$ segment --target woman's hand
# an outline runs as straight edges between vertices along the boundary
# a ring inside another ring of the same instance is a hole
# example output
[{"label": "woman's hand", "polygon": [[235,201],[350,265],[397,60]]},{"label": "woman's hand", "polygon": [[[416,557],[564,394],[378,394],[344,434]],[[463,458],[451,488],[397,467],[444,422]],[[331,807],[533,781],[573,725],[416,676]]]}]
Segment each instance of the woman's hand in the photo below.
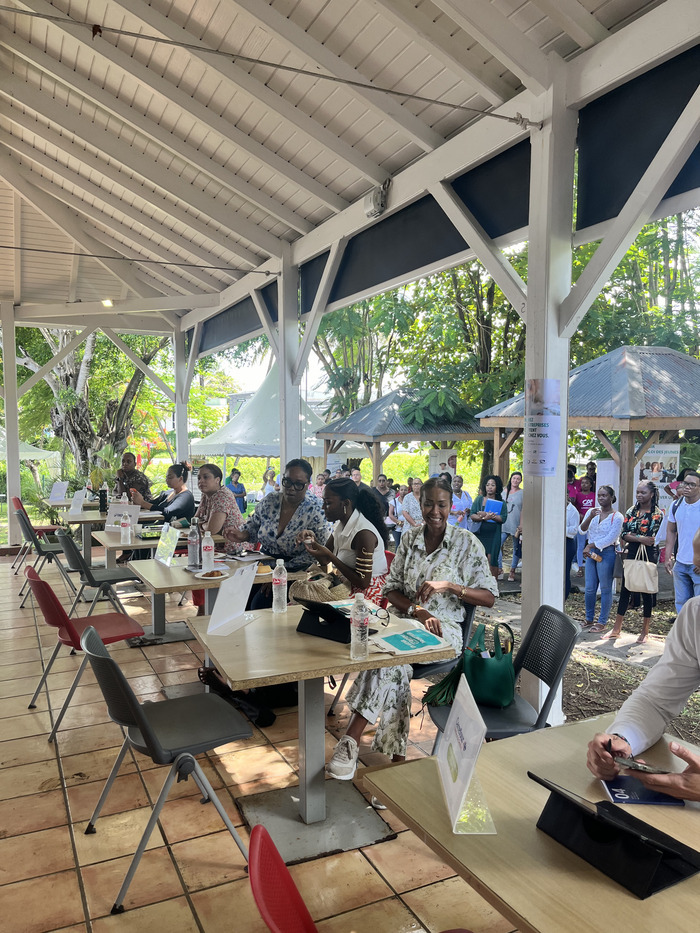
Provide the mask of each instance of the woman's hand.
[{"label": "woman's hand", "polygon": [[425,581],[418,592],[416,598],[418,602],[422,602],[426,601],[432,596],[438,593],[454,593],[455,589],[454,585],[447,581],[434,581]]},{"label": "woman's hand", "polygon": [[589,545],[586,545],[582,553],[584,558],[589,558],[591,555],[590,549]]},{"label": "woman's hand", "polygon": [[423,609],[416,609],[415,618],[430,632],[440,637],[442,636],[442,627],[440,621],[427,610]]},{"label": "woman's hand", "polygon": [[146,501],[142,495],[135,488],[131,488],[130,491],[132,504],[138,505],[142,508],[150,510],[151,504]]},{"label": "woman's hand", "polygon": [[[318,542],[312,532],[302,532],[298,539],[304,546],[308,553],[312,555],[320,564],[326,565],[332,561],[333,554],[328,548]],[[310,537],[304,537],[304,535],[310,535]]]},{"label": "woman's hand", "polygon": [[249,537],[248,532],[242,529],[229,529],[225,534],[226,538],[238,543],[242,543],[248,541]]}]

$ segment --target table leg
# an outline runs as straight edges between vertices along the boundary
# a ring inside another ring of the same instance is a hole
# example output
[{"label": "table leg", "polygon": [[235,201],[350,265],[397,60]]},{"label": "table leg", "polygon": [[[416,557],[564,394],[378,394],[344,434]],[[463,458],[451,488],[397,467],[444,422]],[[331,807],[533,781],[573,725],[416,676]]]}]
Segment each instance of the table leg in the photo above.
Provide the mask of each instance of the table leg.
[{"label": "table leg", "polygon": [[299,808],[302,820],[307,824],[326,820],[326,798],[324,769],[325,761],[325,727],[324,682],[323,678],[299,681],[299,791],[300,795]]},{"label": "table leg", "polygon": [[109,548],[105,548],[105,565],[107,569],[117,569],[116,556],[116,550]]},{"label": "table leg", "polygon": [[206,615],[211,615],[218,595],[218,587],[213,587],[204,590],[205,598],[204,606]]},{"label": "table leg", "polygon": [[83,556],[88,566],[92,566],[92,547],[91,543],[92,539],[92,523],[83,523],[82,528]]},{"label": "table leg", "polygon": [[166,627],[165,606],[165,594],[154,594],[152,596],[152,605],[151,609],[152,621],[152,636],[161,638],[164,636]]}]

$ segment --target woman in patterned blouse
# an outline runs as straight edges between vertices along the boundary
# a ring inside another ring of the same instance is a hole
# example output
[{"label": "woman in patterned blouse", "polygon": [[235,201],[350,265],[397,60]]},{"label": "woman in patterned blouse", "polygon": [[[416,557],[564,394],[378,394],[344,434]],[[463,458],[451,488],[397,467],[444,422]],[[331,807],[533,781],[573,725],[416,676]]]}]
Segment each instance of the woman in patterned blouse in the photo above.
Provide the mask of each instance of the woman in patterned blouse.
[{"label": "woman in patterned blouse", "polygon": [[[483,546],[470,532],[448,524],[452,501],[452,486],[443,479],[429,479],[422,487],[420,498],[424,525],[403,533],[396,556],[392,563],[383,592],[388,601],[402,616],[411,618],[428,630],[446,639],[460,653],[462,644],[461,622],[465,603],[491,608],[498,593]],[[358,674],[347,698],[353,712],[345,735],[341,738],[327,767],[329,774],[338,780],[351,780],[356,771],[360,738],[366,727],[379,719],[372,747],[398,761],[405,757],[409,730],[411,697],[410,684],[412,669],[409,664],[389,668],[363,671]]]},{"label": "woman in patterned blouse", "polygon": [[[657,487],[650,481],[640,481],[636,491],[636,504],[626,512],[620,537],[627,547],[627,559],[634,559],[641,547],[645,550],[647,558],[654,563],[658,563],[658,549],[655,544],[655,538],[663,519],[663,514],[657,505],[658,499]],[[619,637],[622,631],[623,619],[629,604],[630,598],[633,594],[627,589],[623,575],[622,584],[615,622],[610,632],[603,637],[613,639]],[[642,644],[648,640],[652,609],[655,602],[654,594],[642,593],[643,619],[642,631],[637,639],[637,643]]]}]

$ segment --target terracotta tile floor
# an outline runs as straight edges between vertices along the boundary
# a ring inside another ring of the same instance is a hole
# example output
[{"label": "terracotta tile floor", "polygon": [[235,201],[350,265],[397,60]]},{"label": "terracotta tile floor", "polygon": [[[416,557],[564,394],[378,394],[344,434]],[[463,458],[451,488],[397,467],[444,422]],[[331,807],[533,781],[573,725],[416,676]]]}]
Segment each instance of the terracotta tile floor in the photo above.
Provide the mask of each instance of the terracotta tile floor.
[{"label": "terracotta tile floor", "polygon": [[[255,907],[240,854],[212,808],[203,812],[193,781],[175,786],[128,893],[125,917],[108,914],[165,773],[138,755],[126,760],[102,814],[97,835],[85,836],[83,830],[121,743],[120,729],[110,721],[89,667],[85,672],[53,746],[46,739],[81,659],[60,653],[34,711],[26,708],[56,641],[52,631],[35,619],[31,605],[20,611],[17,595],[21,581],[10,569],[11,559],[0,557],[0,897],[3,933],[46,933],[57,930],[85,933],[151,933],[174,928],[179,933],[261,933],[266,930]],[[379,844],[294,865],[290,870],[322,933],[419,933],[466,926],[478,933],[508,933],[512,927],[386,810],[382,816],[398,836]],[[249,834],[235,801],[242,796],[295,783],[298,753],[296,711],[282,710],[270,729],[254,729],[250,740],[216,749],[203,766],[245,841]],[[199,662],[194,642],[139,649],[116,646],[112,651],[139,697],[158,701],[162,685],[195,681]],[[409,757],[428,754],[434,738],[430,722],[415,721]],[[348,720],[348,708],[341,701],[326,735],[329,753]],[[125,603],[131,615],[145,624],[151,615],[147,599],[138,596]],[[169,617],[182,618],[193,612],[190,602],[181,608],[174,597],[166,606]],[[65,605],[67,594],[55,570],[43,574]],[[363,743],[362,764],[377,764],[382,758],[370,752],[371,732]],[[418,683],[414,695],[420,697],[424,686]]]}]

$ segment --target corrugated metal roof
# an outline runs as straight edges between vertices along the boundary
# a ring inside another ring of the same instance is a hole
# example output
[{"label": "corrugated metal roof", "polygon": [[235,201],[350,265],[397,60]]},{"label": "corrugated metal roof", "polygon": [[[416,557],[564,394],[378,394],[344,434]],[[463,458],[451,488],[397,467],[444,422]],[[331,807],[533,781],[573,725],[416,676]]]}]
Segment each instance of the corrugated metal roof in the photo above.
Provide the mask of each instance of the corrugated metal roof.
[{"label": "corrugated metal roof", "polygon": [[350,437],[356,439],[360,437],[375,441],[404,437],[408,439],[419,438],[438,440],[445,435],[479,435],[490,436],[491,429],[481,427],[477,422],[472,420],[456,422],[439,421],[439,423],[421,428],[407,422],[399,412],[404,400],[415,398],[415,393],[407,389],[398,389],[363,407],[345,418],[332,422],[317,432],[317,436],[325,438],[337,438]]},{"label": "corrugated metal roof", "polygon": [[[569,418],[650,419],[679,419],[700,416],[700,360],[667,347],[646,347],[624,346],[572,370],[569,379]],[[520,394],[479,413],[477,418],[523,418],[525,413],[524,393]]]}]

